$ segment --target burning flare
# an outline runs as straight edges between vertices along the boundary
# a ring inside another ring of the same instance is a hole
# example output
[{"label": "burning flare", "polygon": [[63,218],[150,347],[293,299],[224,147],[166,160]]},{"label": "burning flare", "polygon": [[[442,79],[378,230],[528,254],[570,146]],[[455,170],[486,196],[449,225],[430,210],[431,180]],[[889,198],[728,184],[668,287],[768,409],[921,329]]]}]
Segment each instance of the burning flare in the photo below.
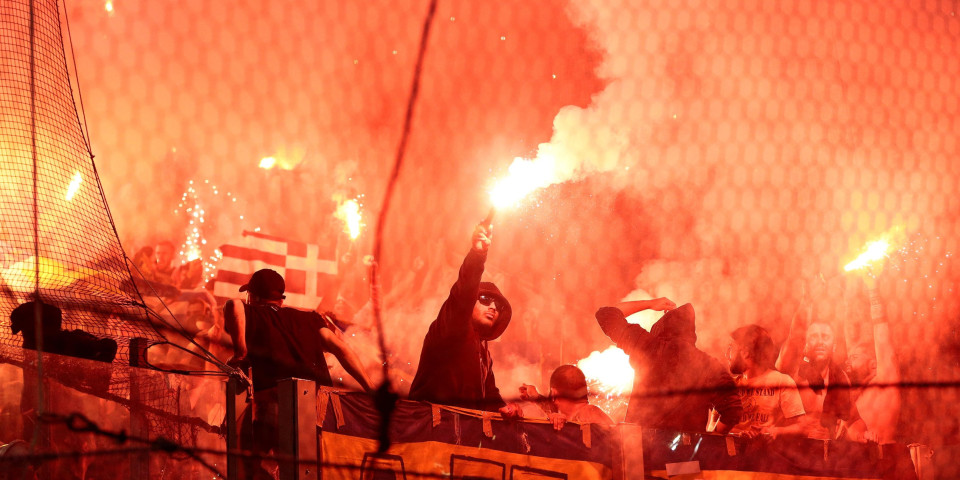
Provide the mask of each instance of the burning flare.
[{"label": "burning flare", "polygon": [[65,201],[71,201],[79,189],[83,180],[82,176],[78,170],[73,177],[68,187],[67,192],[65,196]]},{"label": "burning flare", "polygon": [[277,163],[275,157],[265,157],[260,160],[259,167],[263,169],[268,170],[274,167]]},{"label": "burning flare", "polygon": [[555,164],[553,156],[544,155],[531,160],[524,159],[519,157],[515,158],[509,169],[509,173],[507,177],[497,182],[490,191],[491,202],[497,208],[509,207],[515,204],[528,194],[538,189],[543,188],[557,182]]},{"label": "burning flare", "polygon": [[844,267],[844,271],[851,271],[860,270],[873,264],[873,263],[889,256],[889,252],[893,247],[893,239],[899,232],[899,228],[895,228],[883,235],[880,239],[867,243],[865,251]]},{"label": "burning flare", "polygon": [[344,222],[344,232],[349,234],[354,241],[360,234],[362,223],[362,216],[359,203],[354,199],[347,199],[339,202],[335,215],[339,219]]},{"label": "burning flare", "polygon": [[865,251],[859,255],[856,259],[849,263],[844,268],[845,271],[859,270],[882,258],[886,257],[890,248],[890,243],[883,239],[872,242],[869,242]]},{"label": "burning flare", "polygon": [[606,397],[623,395],[632,389],[635,373],[629,362],[629,357],[624,351],[612,345],[602,352],[594,351],[587,357],[578,361],[577,367],[581,369],[589,383],[595,385],[595,394]]}]

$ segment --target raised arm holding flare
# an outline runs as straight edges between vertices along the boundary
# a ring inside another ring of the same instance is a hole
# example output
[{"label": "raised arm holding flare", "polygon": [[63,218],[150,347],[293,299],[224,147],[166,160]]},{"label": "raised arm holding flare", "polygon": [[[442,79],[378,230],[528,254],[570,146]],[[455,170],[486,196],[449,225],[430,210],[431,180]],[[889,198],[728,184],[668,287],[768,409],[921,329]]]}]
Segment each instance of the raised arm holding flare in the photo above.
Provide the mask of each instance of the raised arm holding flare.
[{"label": "raised arm holding flare", "polygon": [[877,287],[876,280],[872,272],[866,272],[862,277],[866,286],[870,305],[870,318],[872,325],[872,345],[869,337],[860,339],[849,349],[846,368],[855,389],[854,394],[856,405],[866,425],[865,439],[883,444],[894,443],[901,406],[900,392],[898,387],[901,377],[888,323]]},{"label": "raised arm holding flare", "polygon": [[807,437],[823,440],[833,440],[846,435],[851,439],[859,439],[865,429],[851,395],[850,381],[843,368],[834,358],[837,343],[832,324],[819,319],[808,321],[811,314],[805,290],[803,300],[792,318],[788,337],[781,347],[776,363],[777,370],[790,376],[796,383],[806,414],[800,419]]},{"label": "raised arm holding flare", "polygon": [[456,281],[424,339],[419,365],[409,393],[411,399],[480,410],[497,411],[507,414],[516,414],[513,408],[506,407],[496,384],[492,368],[493,362],[487,346],[488,341],[498,338],[507,327],[512,315],[510,304],[493,282],[480,282],[492,238],[492,225],[480,224],[475,227],[471,240],[471,247],[462,264]]},{"label": "raised arm holding flare", "polygon": [[[612,307],[603,307],[596,312],[597,321],[606,335],[629,355],[632,367],[646,375],[636,375],[632,396],[627,408],[626,421],[648,427],[693,432],[706,431],[710,410],[715,409],[721,416],[715,430],[723,434],[740,421],[742,408],[732,377],[718,361],[696,348],[695,317],[693,306],[688,304],[678,307],[665,297],[651,300],[624,302]],[[625,316],[647,309],[668,311],[648,332],[640,326],[628,323]]]}]

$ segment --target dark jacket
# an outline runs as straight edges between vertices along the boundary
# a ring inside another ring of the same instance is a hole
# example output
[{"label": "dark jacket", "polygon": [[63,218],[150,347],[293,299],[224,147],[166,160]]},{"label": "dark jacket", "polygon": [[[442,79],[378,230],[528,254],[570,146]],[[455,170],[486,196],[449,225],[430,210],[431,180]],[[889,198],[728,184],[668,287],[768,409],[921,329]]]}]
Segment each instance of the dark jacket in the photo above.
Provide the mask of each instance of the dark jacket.
[{"label": "dark jacket", "polygon": [[[441,308],[435,321],[431,324],[423,343],[418,369],[411,386],[410,399],[480,410],[494,411],[505,405],[495,382],[487,341],[499,337],[507,327],[511,317],[511,310],[509,304],[494,284],[480,281],[487,253],[471,250],[467,255],[460,269],[458,278]],[[490,339],[481,339],[470,324],[474,308],[481,291],[498,298],[499,316]]]},{"label": "dark jacket", "polygon": [[743,410],[732,376],[718,361],[695,347],[696,337],[693,305],[687,304],[666,313],[648,332],[639,325],[629,324],[621,311],[613,307],[604,307],[597,311],[596,317],[604,333],[629,355],[631,364],[636,372],[632,396],[627,408],[626,421],[650,428],[696,432],[705,432],[709,408],[715,407],[720,415],[720,421],[727,425],[738,424]]},{"label": "dark jacket", "polygon": [[[821,425],[830,429],[833,434],[837,426],[838,420],[842,419],[848,424],[853,423],[860,418],[855,402],[852,396],[851,382],[841,366],[832,360],[828,366],[830,382],[826,387],[823,405],[823,409],[820,419]],[[800,365],[798,372],[799,381],[798,386],[802,388],[808,387],[818,394],[825,388],[823,376],[808,361],[804,360]]]}]

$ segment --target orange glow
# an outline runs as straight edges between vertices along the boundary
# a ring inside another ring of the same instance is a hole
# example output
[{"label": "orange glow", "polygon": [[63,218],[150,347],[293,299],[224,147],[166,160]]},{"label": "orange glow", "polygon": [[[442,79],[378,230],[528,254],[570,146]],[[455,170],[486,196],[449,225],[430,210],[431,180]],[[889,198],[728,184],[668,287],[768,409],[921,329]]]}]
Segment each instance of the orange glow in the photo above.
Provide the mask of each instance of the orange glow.
[{"label": "orange glow", "polygon": [[617,347],[611,346],[602,352],[594,351],[587,357],[578,361],[577,366],[583,371],[588,383],[595,385],[593,393],[602,396],[619,396],[631,391],[635,373],[629,362],[629,358],[625,352]]},{"label": "orange glow", "polygon": [[335,215],[339,219],[344,222],[344,232],[349,234],[351,238],[355,240],[360,234],[362,223],[362,216],[359,203],[354,199],[347,199],[339,202]]},{"label": "orange glow", "polygon": [[65,200],[71,201],[79,189],[83,180],[82,176],[80,172],[76,172],[72,179],[68,187],[67,192],[65,196]]},{"label": "orange glow", "polygon": [[260,160],[259,166],[260,168],[268,170],[272,168],[276,165],[276,159],[273,157],[265,157]]},{"label": "orange glow", "polygon": [[509,169],[509,173],[507,177],[497,182],[490,191],[491,201],[496,208],[508,207],[514,205],[531,192],[556,182],[555,161],[552,156],[542,156],[531,160],[524,159],[519,157],[515,158]]},{"label": "orange glow", "polygon": [[884,234],[880,239],[867,243],[865,251],[859,255],[856,259],[845,265],[844,270],[849,272],[850,271],[860,270],[871,265],[876,262],[888,257],[890,251],[893,247],[893,237],[899,232],[899,228],[896,228]]},{"label": "orange glow", "polygon": [[55,289],[66,288],[75,282],[95,276],[100,272],[86,268],[80,268],[73,270],[67,265],[54,259],[42,257],[38,261],[32,256],[24,260],[15,263],[5,270],[0,272],[0,276],[7,285],[15,292],[30,292],[34,289],[37,275],[35,266],[38,262],[40,268],[39,279],[39,288],[48,289]]},{"label": "orange glow", "polygon": [[289,171],[295,169],[305,159],[306,153],[306,149],[298,146],[281,146],[274,151],[271,155],[261,158],[259,164],[259,168],[266,170],[270,170],[275,169]]},{"label": "orange glow", "polygon": [[865,251],[859,255],[856,259],[849,263],[844,268],[845,271],[849,271],[858,270],[870,265],[870,264],[887,256],[891,245],[885,240],[878,240],[873,242],[868,243]]}]

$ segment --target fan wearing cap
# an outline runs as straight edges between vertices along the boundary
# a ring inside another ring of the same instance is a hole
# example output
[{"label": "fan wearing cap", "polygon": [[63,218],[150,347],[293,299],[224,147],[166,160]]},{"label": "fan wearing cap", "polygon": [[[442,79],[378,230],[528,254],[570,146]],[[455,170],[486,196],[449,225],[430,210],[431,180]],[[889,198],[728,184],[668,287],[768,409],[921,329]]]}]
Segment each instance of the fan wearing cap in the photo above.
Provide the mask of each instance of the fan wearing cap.
[{"label": "fan wearing cap", "polygon": [[492,225],[478,225],[473,232],[470,250],[463,261],[457,280],[428,331],[424,340],[418,368],[410,390],[410,399],[480,410],[496,411],[506,406],[496,385],[487,343],[501,335],[509,324],[512,313],[510,304],[493,282],[480,282],[492,237]]},{"label": "fan wearing cap", "polygon": [[[688,303],[679,307],[665,297],[651,300],[627,301],[612,307],[603,307],[597,311],[596,318],[604,333],[629,355],[631,365],[637,372],[625,420],[649,428],[690,432],[716,431],[724,434],[741,420],[742,406],[733,378],[720,362],[706,353],[696,348],[695,316],[693,306]],[[644,310],[667,311],[651,328],[649,332],[639,325],[627,323],[626,316]],[[713,408],[719,415],[719,422],[714,427],[710,412]]]},{"label": "fan wearing cap", "polygon": [[225,329],[233,340],[234,354],[229,364],[251,368],[255,407],[253,429],[257,444],[242,446],[265,452],[277,446],[277,381],[287,378],[298,378],[311,380],[329,387],[332,383],[323,352],[331,352],[351,376],[368,392],[374,389],[357,356],[343,340],[331,330],[321,316],[316,311],[305,311],[283,306],[285,283],[281,275],[272,269],[260,269],[239,290],[248,294],[246,303],[236,299],[228,300],[224,307]]}]

